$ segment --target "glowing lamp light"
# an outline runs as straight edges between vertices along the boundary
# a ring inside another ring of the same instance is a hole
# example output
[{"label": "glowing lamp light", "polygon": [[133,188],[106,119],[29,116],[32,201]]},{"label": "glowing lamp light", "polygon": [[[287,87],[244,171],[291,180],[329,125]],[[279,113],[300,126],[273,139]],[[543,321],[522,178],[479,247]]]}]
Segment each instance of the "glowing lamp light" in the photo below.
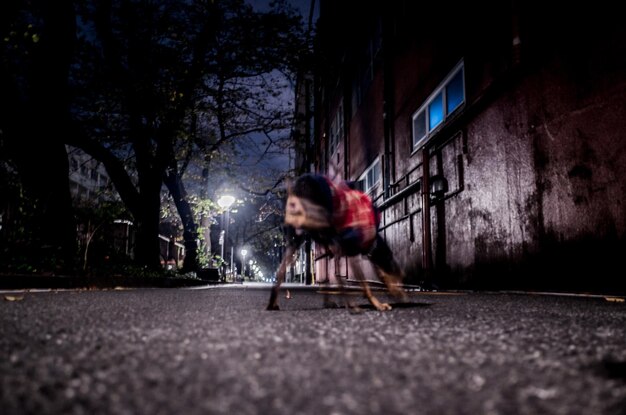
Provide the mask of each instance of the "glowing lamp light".
[{"label": "glowing lamp light", "polygon": [[222,208],[224,209],[228,209],[235,201],[235,197],[234,197],[230,195],[222,195],[217,201],[218,205]]}]

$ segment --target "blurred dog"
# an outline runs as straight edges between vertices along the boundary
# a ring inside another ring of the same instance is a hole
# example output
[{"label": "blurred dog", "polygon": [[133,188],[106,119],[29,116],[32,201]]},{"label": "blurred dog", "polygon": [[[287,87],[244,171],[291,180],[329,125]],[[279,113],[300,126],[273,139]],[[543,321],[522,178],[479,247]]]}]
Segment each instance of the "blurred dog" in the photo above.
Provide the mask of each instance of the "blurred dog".
[{"label": "blurred dog", "polygon": [[[330,256],[348,256],[350,267],[361,286],[365,296],[375,309],[382,311],[392,309],[389,304],[380,302],[372,293],[356,257],[360,255],[366,255],[373,265],[379,277],[393,296],[406,300],[406,294],[400,285],[404,276],[385,240],[378,234],[379,214],[368,195],[355,189],[346,182],[335,183],[327,177],[322,175],[306,174],[296,179],[288,189],[284,225],[287,248],[277,273],[277,279],[271,293],[267,310],[279,310],[278,295],[280,287],[284,280],[287,268],[293,263],[295,253],[307,235],[317,243],[325,247]],[[348,304],[350,309],[358,311],[358,307]],[[343,285],[339,277],[339,283],[343,291]]]}]

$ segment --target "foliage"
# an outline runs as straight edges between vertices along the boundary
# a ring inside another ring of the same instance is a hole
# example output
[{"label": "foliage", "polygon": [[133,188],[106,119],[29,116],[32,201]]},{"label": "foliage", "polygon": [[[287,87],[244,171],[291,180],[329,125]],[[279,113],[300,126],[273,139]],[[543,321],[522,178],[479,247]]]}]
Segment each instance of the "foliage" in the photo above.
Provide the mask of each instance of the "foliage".
[{"label": "foliage", "polygon": [[130,262],[111,260],[94,268],[90,271],[92,276],[120,276],[132,278],[152,278],[156,279],[165,278],[173,278],[198,279],[195,273],[180,273],[175,271],[163,269],[151,269],[147,267],[142,267]]},{"label": "foliage", "polygon": [[[260,192],[273,186],[286,163],[276,164],[269,156],[285,154],[292,109],[284,93],[289,90],[289,79],[304,49],[300,17],[282,1],[273,2],[270,10],[260,13],[241,0],[207,1],[166,0],[156,2],[114,1],[63,2],[37,9],[34,3],[5,3],[0,11],[11,11],[0,18],[0,28],[7,37],[2,47],[16,64],[0,75],[22,88],[21,95],[40,90],[20,67],[29,67],[34,52],[43,45],[62,47],[63,59],[56,62],[52,53],[45,54],[34,68],[54,69],[54,91],[67,105],[56,106],[55,119],[62,120],[70,133],[60,135],[66,142],[80,148],[103,163],[137,229],[138,263],[153,269],[158,267],[158,237],[162,184],[166,185],[179,216],[173,223],[181,228],[188,252],[195,252],[194,243],[203,236],[201,218],[214,215],[213,193],[227,178]],[[50,43],[43,20],[57,24],[57,43]],[[44,115],[54,102],[51,93],[43,102]],[[74,42],[60,43],[70,34],[75,35]],[[4,16],[20,17],[12,20]],[[90,215],[101,215],[93,210]]]},{"label": "foliage", "polygon": [[93,242],[99,242],[101,246],[101,252],[94,253],[99,257],[104,258],[112,254],[111,250],[121,251],[120,247],[115,246],[112,234],[113,227],[121,220],[129,221],[130,217],[123,204],[118,200],[112,199],[101,201],[97,201],[94,199],[79,199],[76,203],[75,210],[79,232],[79,245],[82,263],[82,271],[86,270],[90,257],[90,248]]}]

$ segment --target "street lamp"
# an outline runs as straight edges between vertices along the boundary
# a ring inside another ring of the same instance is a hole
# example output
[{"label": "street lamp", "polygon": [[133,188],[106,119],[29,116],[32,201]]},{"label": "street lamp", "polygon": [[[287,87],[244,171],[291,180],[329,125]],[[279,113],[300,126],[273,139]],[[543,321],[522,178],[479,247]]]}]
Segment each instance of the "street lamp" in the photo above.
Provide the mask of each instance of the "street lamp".
[{"label": "street lamp", "polygon": [[230,195],[223,195],[221,196],[220,196],[217,202],[220,207],[227,210],[235,201],[235,197],[234,197]]},{"label": "street lamp", "polygon": [[245,273],[245,258],[248,252],[247,249],[243,249],[241,250],[242,260],[242,278],[244,277]]},{"label": "street lamp", "polygon": [[[228,195],[223,195],[218,198],[217,202],[220,207],[224,210],[223,215],[223,219],[225,219],[222,224],[223,230],[222,228],[223,235],[220,235],[221,249],[221,257],[223,262],[223,266],[225,269],[224,252],[224,246],[226,243],[228,236],[228,228],[230,220],[229,215],[229,210],[232,205],[235,201],[235,197]],[[233,268],[232,263],[232,252],[231,255],[231,273]],[[224,226],[224,222],[226,222],[226,226]]]}]

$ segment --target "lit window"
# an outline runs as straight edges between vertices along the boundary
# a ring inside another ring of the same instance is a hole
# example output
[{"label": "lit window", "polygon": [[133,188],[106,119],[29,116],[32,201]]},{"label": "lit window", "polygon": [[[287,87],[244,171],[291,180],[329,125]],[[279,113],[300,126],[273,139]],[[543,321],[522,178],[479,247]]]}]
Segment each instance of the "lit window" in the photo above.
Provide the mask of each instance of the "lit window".
[{"label": "lit window", "polygon": [[438,126],[442,122],[444,117],[443,106],[443,97],[441,93],[439,93],[433,99],[428,106],[428,110],[429,130],[432,130]]},{"label": "lit window", "polygon": [[463,74],[463,69],[462,66],[450,80],[446,87],[446,111],[449,115],[451,113],[463,103],[464,99]]},{"label": "lit window", "polygon": [[416,148],[425,142],[437,127],[445,123],[448,119],[465,101],[464,74],[464,65],[462,60],[450,73],[413,115],[413,147]]}]

